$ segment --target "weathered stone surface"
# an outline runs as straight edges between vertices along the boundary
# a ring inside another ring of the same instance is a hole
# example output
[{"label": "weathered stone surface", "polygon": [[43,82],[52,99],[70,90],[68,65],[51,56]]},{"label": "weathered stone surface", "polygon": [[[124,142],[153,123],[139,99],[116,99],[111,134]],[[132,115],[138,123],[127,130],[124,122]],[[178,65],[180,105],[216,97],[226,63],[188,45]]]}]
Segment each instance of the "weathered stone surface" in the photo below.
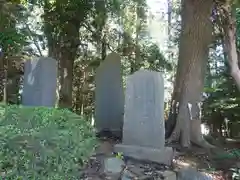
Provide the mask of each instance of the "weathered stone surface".
[{"label": "weathered stone surface", "polygon": [[51,107],[55,106],[56,98],[57,76],[57,64],[56,60],[51,58],[45,57],[39,57],[41,58],[37,58],[27,61],[26,60],[24,71],[23,93],[22,94],[22,104],[28,106],[46,106]]},{"label": "weathered stone surface", "polygon": [[124,154],[124,156],[128,156],[139,160],[148,160],[153,162],[162,163],[167,165],[171,165],[172,163],[173,158],[174,154],[172,148],[168,147],[160,148],[162,149],[151,148],[139,146],[127,145],[121,144],[117,144],[116,146],[115,144],[114,151],[116,152],[120,152]]},{"label": "weathered stone surface", "polygon": [[119,137],[121,135],[123,123],[124,103],[124,95],[122,82],[120,57],[117,53],[112,53],[107,56],[106,60],[102,62],[96,73],[96,85],[95,96],[96,100],[95,109],[95,117],[96,127],[98,131],[110,131]]},{"label": "weathered stone surface", "polygon": [[181,169],[177,174],[177,180],[212,180],[212,178],[202,173],[201,173],[194,169],[190,168],[186,169]]},{"label": "weathered stone surface", "polygon": [[107,157],[104,161],[104,172],[108,173],[117,174],[115,173],[120,173],[123,169],[125,165],[124,161],[118,158],[112,157],[108,158]]},{"label": "weathered stone surface", "polygon": [[141,70],[128,77],[127,82],[127,86],[125,96],[125,110],[124,119],[123,136],[123,140],[122,145],[116,145],[113,151],[122,153],[126,156],[129,156],[141,160],[149,160],[154,162],[163,163],[169,165],[171,164],[173,156],[173,152],[172,148],[164,148],[165,140],[164,115],[164,87],[163,78],[161,73],[150,71],[145,70]]},{"label": "weathered stone surface", "polygon": [[135,178],[136,176],[129,171],[127,170],[126,170],[122,173],[121,180],[128,180],[137,179]]},{"label": "weathered stone surface", "polygon": [[140,70],[127,78],[127,84],[125,96],[125,112],[124,116],[123,139],[123,145],[136,145],[146,147],[159,148],[163,148],[165,143],[164,113],[164,81],[161,73],[157,72],[150,71],[144,70]]},{"label": "weathered stone surface", "polygon": [[168,170],[167,170],[162,173],[163,179],[164,180],[177,180],[177,177],[175,172]]}]

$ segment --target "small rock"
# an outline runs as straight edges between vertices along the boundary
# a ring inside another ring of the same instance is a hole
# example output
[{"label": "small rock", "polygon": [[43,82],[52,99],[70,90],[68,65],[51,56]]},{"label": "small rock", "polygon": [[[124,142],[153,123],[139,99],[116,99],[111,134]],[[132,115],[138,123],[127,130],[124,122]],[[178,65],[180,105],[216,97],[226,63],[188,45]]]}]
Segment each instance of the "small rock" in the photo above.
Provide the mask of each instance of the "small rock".
[{"label": "small rock", "polygon": [[134,179],[135,176],[129,171],[127,170],[125,170],[122,175],[121,180],[130,180]]},{"label": "small rock", "polygon": [[106,158],[104,161],[104,172],[107,173],[112,173],[114,174],[121,173],[125,165],[124,161],[118,158],[112,157],[110,158]]},{"label": "small rock", "polygon": [[177,180],[212,180],[212,178],[208,176],[203,174],[204,173],[201,173],[194,169],[189,168],[187,169],[180,169],[182,170],[178,171],[177,176]]},{"label": "small rock", "polygon": [[162,171],[162,176],[164,180],[177,180],[177,178],[176,173],[172,171],[167,170],[163,172]]}]

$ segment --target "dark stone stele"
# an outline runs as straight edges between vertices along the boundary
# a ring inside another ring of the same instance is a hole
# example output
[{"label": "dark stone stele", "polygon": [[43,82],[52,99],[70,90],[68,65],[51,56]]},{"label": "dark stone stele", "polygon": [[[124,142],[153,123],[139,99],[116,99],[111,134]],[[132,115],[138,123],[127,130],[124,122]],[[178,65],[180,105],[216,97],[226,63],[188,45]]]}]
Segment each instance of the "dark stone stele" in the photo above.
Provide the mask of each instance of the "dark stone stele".
[{"label": "dark stone stele", "polygon": [[26,106],[39,106],[54,107],[55,105],[56,99],[57,77],[57,64],[56,60],[48,57],[39,57],[41,58],[37,58],[25,61],[24,72],[23,92],[22,95],[22,104]]},{"label": "dark stone stele", "polygon": [[121,139],[122,133],[123,122],[124,104],[124,95],[122,79],[121,60],[120,56],[116,53],[110,53],[97,69],[95,81],[96,85],[95,94],[95,122],[97,131],[99,135],[113,136]]}]

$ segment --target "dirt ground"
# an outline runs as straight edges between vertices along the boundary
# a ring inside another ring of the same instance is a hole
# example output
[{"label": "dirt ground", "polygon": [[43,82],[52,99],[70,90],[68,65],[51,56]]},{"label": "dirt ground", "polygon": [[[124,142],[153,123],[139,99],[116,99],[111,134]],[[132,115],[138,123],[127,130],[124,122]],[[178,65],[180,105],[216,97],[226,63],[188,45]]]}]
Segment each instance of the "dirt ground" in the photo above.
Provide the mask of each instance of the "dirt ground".
[{"label": "dirt ground", "polygon": [[[176,151],[176,156],[171,167],[167,167],[168,170],[177,171],[175,170],[180,169],[186,167],[196,168],[196,169],[209,175],[216,180],[232,180],[232,173],[229,168],[236,167],[240,168],[240,159],[236,157],[234,158],[229,158],[218,156],[232,149],[240,149],[240,142],[238,141],[229,140],[223,143],[217,148],[214,150],[207,150],[197,147],[193,147],[190,149],[181,149],[176,146],[174,148]],[[97,148],[96,153],[91,159],[83,171],[83,175],[82,179],[88,180],[92,179],[96,180],[107,179],[104,175],[103,168],[103,164],[102,160],[107,157],[111,156],[113,153],[113,147],[117,142],[111,139],[105,139],[100,139],[100,146]]]}]

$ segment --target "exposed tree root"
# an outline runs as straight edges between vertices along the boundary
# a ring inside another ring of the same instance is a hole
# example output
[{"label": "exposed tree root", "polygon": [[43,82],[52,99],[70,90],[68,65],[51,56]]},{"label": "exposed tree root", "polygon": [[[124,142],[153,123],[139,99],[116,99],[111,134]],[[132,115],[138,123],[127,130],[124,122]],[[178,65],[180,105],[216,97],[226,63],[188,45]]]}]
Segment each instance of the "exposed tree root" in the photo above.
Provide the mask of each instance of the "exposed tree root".
[{"label": "exposed tree root", "polygon": [[201,147],[206,148],[215,148],[215,146],[214,146],[209,143],[204,139],[202,134],[201,131],[201,120],[191,120],[191,133],[190,131],[191,142]]},{"label": "exposed tree root", "polygon": [[[203,148],[208,149],[212,149],[217,147],[207,142],[203,137],[201,133],[201,121],[199,120],[191,120],[190,132],[184,132],[186,129],[177,121],[175,128],[171,135],[166,141],[166,143],[173,143],[175,142],[179,143],[181,138],[181,146],[186,147],[191,147],[189,146],[188,145],[188,139],[189,141],[189,138],[191,143]],[[183,133],[186,133],[184,137],[180,137],[183,136]],[[184,141],[184,138],[186,141],[187,142],[182,142]],[[186,137],[187,135],[189,137]],[[186,140],[185,138],[187,138],[187,140]]]},{"label": "exposed tree root", "polygon": [[176,125],[173,131],[170,136],[166,141],[166,143],[178,142],[180,138],[180,125],[178,120],[176,124]]},{"label": "exposed tree root", "polygon": [[200,139],[196,140],[191,140],[192,144],[196,144],[198,146],[203,148],[210,149],[217,148],[213,145],[212,145],[206,141],[206,140],[202,138],[200,141]]}]

